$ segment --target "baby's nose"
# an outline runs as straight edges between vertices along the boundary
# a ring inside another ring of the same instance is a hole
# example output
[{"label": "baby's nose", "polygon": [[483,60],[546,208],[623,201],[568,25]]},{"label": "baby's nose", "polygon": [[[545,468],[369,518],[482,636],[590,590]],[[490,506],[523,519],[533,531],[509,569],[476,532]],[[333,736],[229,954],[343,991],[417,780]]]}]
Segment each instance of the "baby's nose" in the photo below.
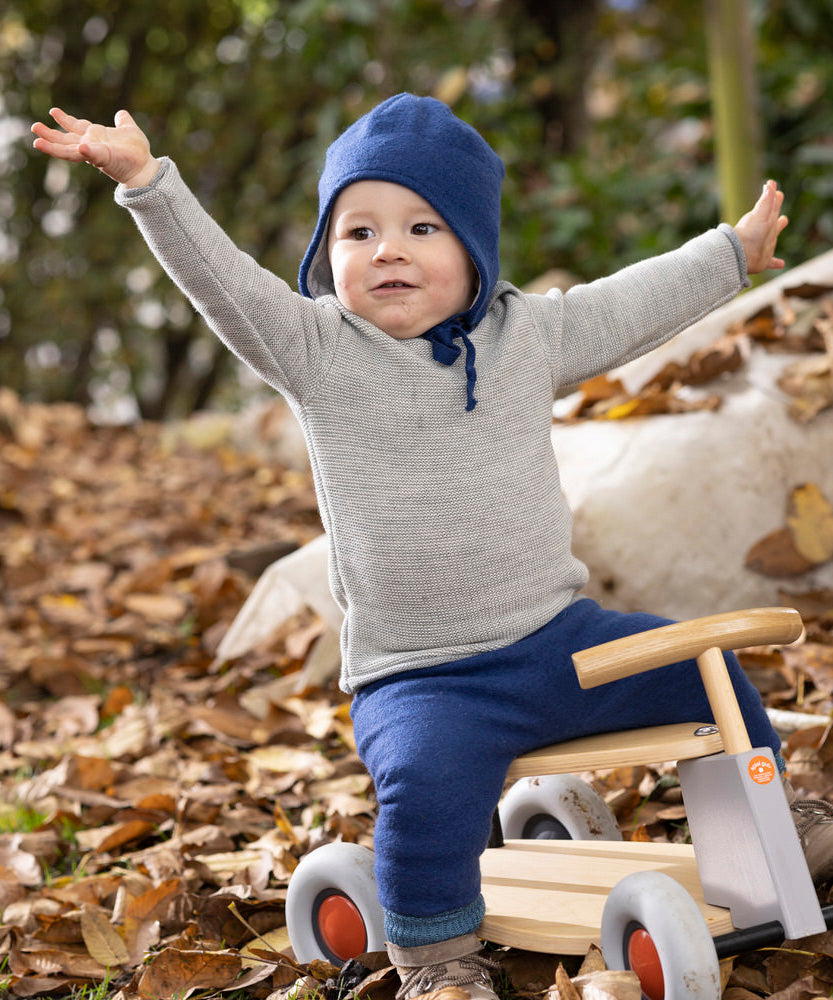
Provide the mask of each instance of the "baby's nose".
[{"label": "baby's nose", "polygon": [[395,237],[383,237],[378,242],[374,256],[375,261],[385,262],[406,260],[408,255],[403,241]]}]

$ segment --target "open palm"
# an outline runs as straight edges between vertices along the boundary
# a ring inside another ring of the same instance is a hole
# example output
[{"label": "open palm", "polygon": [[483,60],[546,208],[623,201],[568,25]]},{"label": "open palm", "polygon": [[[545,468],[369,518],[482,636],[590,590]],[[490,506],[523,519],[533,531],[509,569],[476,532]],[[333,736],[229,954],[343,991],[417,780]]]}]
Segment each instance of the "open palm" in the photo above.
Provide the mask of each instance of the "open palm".
[{"label": "open palm", "polygon": [[49,112],[61,129],[53,128],[40,122],[33,124],[32,131],[36,136],[34,147],[40,151],[56,158],[76,162],[89,162],[115,181],[132,186],[140,186],[150,182],[158,169],[158,162],[151,154],[148,139],[127,111],[117,111],[114,126],[105,126],[72,116],[56,107]]}]

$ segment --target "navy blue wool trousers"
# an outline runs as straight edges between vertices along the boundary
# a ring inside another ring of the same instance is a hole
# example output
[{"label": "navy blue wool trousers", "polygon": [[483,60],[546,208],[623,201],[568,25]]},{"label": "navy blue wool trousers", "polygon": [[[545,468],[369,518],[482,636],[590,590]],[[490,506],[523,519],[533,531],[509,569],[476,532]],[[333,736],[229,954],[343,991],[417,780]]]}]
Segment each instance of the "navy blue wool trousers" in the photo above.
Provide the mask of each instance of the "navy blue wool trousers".
[{"label": "navy blue wool trousers", "polygon": [[[492,815],[501,795],[508,766],[516,756],[545,745],[601,732],[713,718],[695,661],[688,661],[587,690],[580,689],[570,657],[575,651],[669,623],[667,619],[641,613],[627,614],[603,609],[592,600],[580,598],[535,633],[507,647],[448,663],[398,674],[363,687],[354,697],[352,713],[358,750],[375,783],[379,809],[375,831],[376,873],[388,940],[403,947],[421,946],[476,930],[485,909],[480,892],[479,857],[488,842]],[[770,724],[758,694],[731,653],[726,660],[753,747],[768,746],[778,755],[780,742]]]}]

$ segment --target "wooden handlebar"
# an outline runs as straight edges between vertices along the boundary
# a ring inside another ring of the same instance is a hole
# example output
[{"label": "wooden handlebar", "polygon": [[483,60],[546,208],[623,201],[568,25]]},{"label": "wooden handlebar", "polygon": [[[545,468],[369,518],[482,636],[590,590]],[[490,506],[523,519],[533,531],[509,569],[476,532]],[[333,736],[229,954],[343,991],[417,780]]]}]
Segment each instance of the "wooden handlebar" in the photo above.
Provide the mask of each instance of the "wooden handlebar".
[{"label": "wooden handlebar", "polygon": [[799,638],[803,631],[803,623],[797,611],[791,608],[771,607],[731,612],[676,623],[611,641],[573,654],[573,662],[582,688],[590,688],[652,669],[685,660],[697,658],[708,649],[732,650],[754,645],[789,643]]}]

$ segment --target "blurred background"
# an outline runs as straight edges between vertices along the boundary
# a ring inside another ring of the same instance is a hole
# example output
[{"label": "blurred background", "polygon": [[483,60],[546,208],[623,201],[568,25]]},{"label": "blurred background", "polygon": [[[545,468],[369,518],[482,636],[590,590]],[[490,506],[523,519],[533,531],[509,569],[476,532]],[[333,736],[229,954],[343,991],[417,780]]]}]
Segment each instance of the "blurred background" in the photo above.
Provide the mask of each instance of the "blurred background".
[{"label": "blurred background", "polygon": [[781,253],[793,266],[833,245],[833,0],[175,0],[5,0],[0,17],[0,385],[32,401],[74,401],[103,423],[181,417],[203,408],[234,409],[264,392],[219,345],[152,259],[125,212],[113,205],[113,183],[89,167],[55,162],[33,151],[28,127],[54,107],[107,124],[119,108],[129,108],[149,135],[155,155],[170,154],[204,205],[242,247],[293,285],[316,215],[316,182],[324,148],[346,125],[381,100],[404,89],[440,97],[484,134],[506,163],[501,276],[522,285],[555,268],[586,281],[674,245],[750,205],[768,175],[785,187],[791,224],[782,238]]}]

